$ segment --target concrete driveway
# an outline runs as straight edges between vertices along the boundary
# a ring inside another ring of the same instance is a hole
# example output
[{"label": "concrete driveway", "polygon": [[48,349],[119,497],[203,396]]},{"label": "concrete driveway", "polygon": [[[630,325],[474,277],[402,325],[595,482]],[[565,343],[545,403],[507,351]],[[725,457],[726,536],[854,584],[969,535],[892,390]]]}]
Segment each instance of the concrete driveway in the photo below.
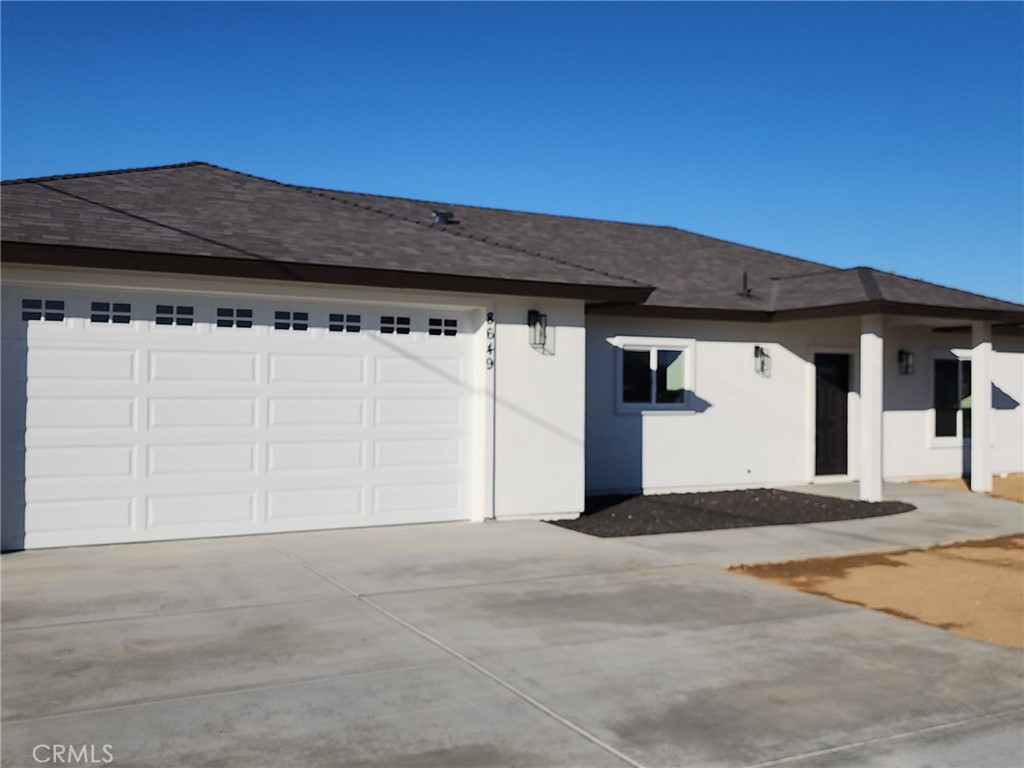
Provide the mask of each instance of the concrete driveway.
[{"label": "concrete driveway", "polygon": [[894,617],[787,590],[719,570],[722,561],[778,559],[778,552],[810,554],[902,547],[910,537],[968,538],[971,524],[984,536],[1021,529],[1021,506],[970,496],[929,490],[922,510],[891,518],[839,524],[603,540],[536,522],[452,524],[26,552],[3,556],[3,766],[37,766],[61,747],[94,745],[93,760],[113,756],[113,766],[741,766],[1024,765],[1022,654]]}]

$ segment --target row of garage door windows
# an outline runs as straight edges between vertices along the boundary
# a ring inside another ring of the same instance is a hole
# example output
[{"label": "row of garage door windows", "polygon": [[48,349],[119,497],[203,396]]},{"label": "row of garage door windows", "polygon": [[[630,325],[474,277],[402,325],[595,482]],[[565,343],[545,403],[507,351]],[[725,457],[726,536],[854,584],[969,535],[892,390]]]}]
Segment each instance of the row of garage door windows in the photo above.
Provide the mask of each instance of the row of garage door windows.
[{"label": "row of garage door windows", "polygon": [[[22,321],[51,321],[62,322],[65,317],[63,300],[43,299],[22,299]],[[90,322],[126,324],[131,322],[131,303],[91,302]],[[154,321],[159,325],[172,325],[191,326],[194,322],[195,314],[193,306],[157,304]],[[252,328],[253,324],[253,310],[245,308],[217,308],[216,327]],[[309,313],[305,311],[274,311],[274,329],[304,331],[309,329]],[[328,330],[334,332],[360,332],[362,325],[362,316],[358,314],[328,313]],[[380,333],[405,335],[411,332],[411,317],[381,315],[380,320]],[[456,336],[458,327],[457,320],[452,318],[428,318],[428,335]]]}]

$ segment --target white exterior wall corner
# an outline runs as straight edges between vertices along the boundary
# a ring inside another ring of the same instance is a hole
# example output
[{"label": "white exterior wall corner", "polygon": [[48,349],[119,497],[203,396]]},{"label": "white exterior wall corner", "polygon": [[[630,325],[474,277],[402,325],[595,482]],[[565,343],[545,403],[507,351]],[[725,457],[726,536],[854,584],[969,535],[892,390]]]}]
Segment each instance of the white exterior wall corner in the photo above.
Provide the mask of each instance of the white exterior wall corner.
[{"label": "white exterior wall corner", "polygon": [[[482,520],[495,516],[538,516],[580,512],[583,508],[584,353],[583,301],[517,298],[432,291],[400,290],[256,280],[238,280],[137,272],[14,266],[3,266],[5,298],[33,285],[47,288],[41,293],[58,299],[60,290],[77,291],[94,287],[106,296],[126,289],[193,297],[198,305],[221,296],[246,296],[279,301],[359,302],[399,308],[416,305],[470,311],[477,321],[472,342],[472,408],[473,432],[469,471],[471,482],[470,520]],[[24,450],[26,355],[11,353],[25,348],[25,334],[19,308],[12,300],[6,310],[4,325],[2,500],[4,511],[3,548],[20,548],[23,531],[13,510],[24,509],[25,469]],[[549,332],[548,355],[535,350],[528,344],[527,311],[534,308],[548,314]],[[495,368],[487,369],[487,312],[495,313]]]}]

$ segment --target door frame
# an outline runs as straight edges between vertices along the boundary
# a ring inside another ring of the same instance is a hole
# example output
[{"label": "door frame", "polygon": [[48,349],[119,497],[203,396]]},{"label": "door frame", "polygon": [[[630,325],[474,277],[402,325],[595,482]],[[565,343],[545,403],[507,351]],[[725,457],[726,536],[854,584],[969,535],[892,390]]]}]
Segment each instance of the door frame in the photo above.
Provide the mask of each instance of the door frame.
[{"label": "door frame", "polygon": [[[849,482],[859,477],[858,463],[859,421],[859,384],[860,364],[858,351],[855,346],[821,344],[807,346],[806,408],[805,449],[805,477],[808,484],[823,484]],[[815,358],[816,354],[846,354],[850,360],[850,377],[847,407],[847,473],[843,475],[816,475],[816,369]]]}]

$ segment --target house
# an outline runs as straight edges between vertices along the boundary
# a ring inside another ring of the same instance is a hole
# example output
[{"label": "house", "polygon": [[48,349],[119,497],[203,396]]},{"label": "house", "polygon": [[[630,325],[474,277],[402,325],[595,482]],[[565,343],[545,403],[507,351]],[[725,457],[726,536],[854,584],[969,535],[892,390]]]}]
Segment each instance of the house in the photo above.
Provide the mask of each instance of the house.
[{"label": "house", "polygon": [[425,202],[288,185],[201,163],[9,181],[2,186],[3,295],[2,460],[3,549],[12,549],[452,520],[573,515],[583,510],[585,493],[730,488],[856,479],[866,500],[881,499],[882,479],[970,474],[973,490],[988,491],[992,472],[1024,470],[1024,307],[863,267],[844,270],[675,229]]}]

